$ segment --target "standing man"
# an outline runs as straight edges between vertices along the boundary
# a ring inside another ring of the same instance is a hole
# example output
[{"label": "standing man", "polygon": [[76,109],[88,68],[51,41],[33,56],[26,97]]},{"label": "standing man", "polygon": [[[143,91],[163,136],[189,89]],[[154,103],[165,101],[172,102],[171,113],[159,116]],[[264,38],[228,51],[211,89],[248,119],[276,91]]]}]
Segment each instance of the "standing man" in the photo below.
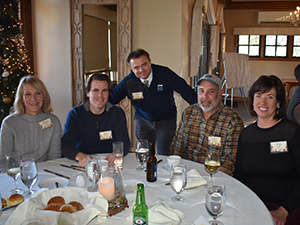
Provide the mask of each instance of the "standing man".
[{"label": "standing man", "polygon": [[205,161],[206,152],[210,149],[214,149],[219,151],[221,164],[220,170],[228,174],[232,174],[235,162],[238,140],[240,133],[243,128],[243,122],[238,113],[222,103],[221,98],[222,93],[220,80],[217,76],[206,74],[197,81],[198,89],[198,104],[192,105],[185,109],[177,131],[171,145],[171,154],[180,155],[182,158],[202,163],[206,162]]},{"label": "standing man", "polygon": [[86,92],[88,99],[82,104],[71,109],[67,116],[65,124],[64,133],[62,143],[62,149],[63,155],[70,159],[78,161],[81,166],[85,166],[86,156],[90,154],[103,153],[111,153],[107,158],[110,164],[113,162],[112,147],[112,142],[120,141],[124,143],[124,156],[130,151],[130,143],[125,114],[121,107],[111,105],[108,101],[109,95],[111,91],[111,82],[107,74],[95,73],[89,79],[86,86]]},{"label": "standing man", "polygon": [[169,155],[170,151],[170,144],[175,133],[176,129],[176,123],[177,111],[173,95],[176,90],[189,104],[193,104],[197,102],[197,96],[193,89],[187,84],[185,80],[168,68],[163,66],[152,64],[148,53],[142,49],[138,49],[128,55],[127,60],[132,72],[121,81],[113,90],[109,100],[113,105],[118,103],[127,96],[131,101],[135,109],[136,129],[136,136],[140,139],[146,139],[156,143],[158,154]]},{"label": "standing man", "polygon": [[[299,124],[300,126],[300,87],[298,84],[297,90],[296,88],[295,92],[290,101],[287,110],[287,118]],[[294,75],[300,85],[300,63],[295,69],[294,71]]]}]

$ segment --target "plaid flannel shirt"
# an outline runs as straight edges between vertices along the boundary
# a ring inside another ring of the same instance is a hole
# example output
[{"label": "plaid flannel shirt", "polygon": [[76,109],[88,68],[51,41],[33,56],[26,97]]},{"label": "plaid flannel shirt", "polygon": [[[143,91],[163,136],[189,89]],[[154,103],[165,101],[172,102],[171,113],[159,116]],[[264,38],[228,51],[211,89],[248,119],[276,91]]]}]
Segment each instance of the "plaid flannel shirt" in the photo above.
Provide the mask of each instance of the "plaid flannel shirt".
[{"label": "plaid flannel shirt", "polygon": [[[179,155],[183,158],[201,163],[205,162],[206,151],[210,148],[216,148],[220,153],[220,157],[221,165],[233,172],[235,161],[239,135],[244,127],[243,122],[238,113],[222,103],[220,105],[214,113],[207,119],[204,118],[202,110],[198,104],[193,104],[184,110],[181,121],[171,144],[171,154]],[[208,136],[221,137],[221,147],[209,146],[208,141]]]}]

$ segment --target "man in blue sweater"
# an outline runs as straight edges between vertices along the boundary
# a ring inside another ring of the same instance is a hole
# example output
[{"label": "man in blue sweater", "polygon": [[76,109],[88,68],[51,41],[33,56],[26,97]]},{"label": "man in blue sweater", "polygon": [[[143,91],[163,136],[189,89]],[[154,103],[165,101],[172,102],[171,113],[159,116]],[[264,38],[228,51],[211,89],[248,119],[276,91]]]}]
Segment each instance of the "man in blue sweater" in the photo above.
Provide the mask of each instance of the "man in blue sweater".
[{"label": "man in blue sweater", "polygon": [[135,108],[136,134],[137,138],[152,141],[156,143],[158,154],[169,155],[171,142],[176,130],[176,123],[177,111],[173,95],[176,90],[189,104],[193,104],[197,102],[197,96],[193,89],[187,84],[185,80],[168,68],[163,66],[152,64],[148,53],[142,49],[138,49],[128,55],[127,60],[132,72],[121,81],[113,90],[111,96],[110,94],[109,102],[113,104],[117,104],[127,96],[131,101]]},{"label": "man in blue sweater", "polygon": [[77,160],[81,166],[85,166],[86,156],[90,154],[103,153],[111,153],[107,158],[111,164],[113,160],[112,151],[112,142],[120,141],[124,143],[124,156],[130,151],[130,143],[127,126],[125,114],[124,112],[120,107],[111,105],[108,101],[108,98],[111,91],[111,82],[108,76],[104,74],[95,73],[88,80],[86,88],[86,93],[89,99],[82,104],[71,109],[67,116],[65,124],[64,133],[62,143],[62,149],[63,155],[70,159]]},{"label": "man in blue sweater", "polygon": [[[287,118],[299,124],[300,126],[300,87],[298,84],[297,90],[296,88],[295,92],[290,101],[287,110]],[[294,70],[294,75],[300,85],[300,63]]]}]

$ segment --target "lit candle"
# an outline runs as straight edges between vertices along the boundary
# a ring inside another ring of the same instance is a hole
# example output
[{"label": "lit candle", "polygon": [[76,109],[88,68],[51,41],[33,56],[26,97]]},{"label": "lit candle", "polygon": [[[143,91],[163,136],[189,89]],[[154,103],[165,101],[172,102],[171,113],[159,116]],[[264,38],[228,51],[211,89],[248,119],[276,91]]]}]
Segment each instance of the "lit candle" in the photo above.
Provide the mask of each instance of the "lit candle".
[{"label": "lit candle", "polygon": [[115,196],[115,192],[114,179],[110,177],[101,177],[98,182],[98,185],[99,191],[102,195],[103,197],[109,201],[113,200]]}]

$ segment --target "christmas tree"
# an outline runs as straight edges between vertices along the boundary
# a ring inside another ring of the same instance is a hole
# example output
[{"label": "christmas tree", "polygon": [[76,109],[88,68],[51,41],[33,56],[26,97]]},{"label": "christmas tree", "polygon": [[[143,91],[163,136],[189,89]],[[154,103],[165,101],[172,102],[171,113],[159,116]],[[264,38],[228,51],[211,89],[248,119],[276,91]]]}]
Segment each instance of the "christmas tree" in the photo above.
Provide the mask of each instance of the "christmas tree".
[{"label": "christmas tree", "polygon": [[1,64],[0,69],[0,123],[1,125],[3,119],[8,115],[13,104],[17,87],[21,78],[26,75],[31,74],[30,69],[28,62],[27,52],[24,43],[24,39],[21,33],[20,23],[18,15],[19,9],[18,10],[19,4],[18,0],[1,0],[0,3],[0,47],[0,60]]}]

